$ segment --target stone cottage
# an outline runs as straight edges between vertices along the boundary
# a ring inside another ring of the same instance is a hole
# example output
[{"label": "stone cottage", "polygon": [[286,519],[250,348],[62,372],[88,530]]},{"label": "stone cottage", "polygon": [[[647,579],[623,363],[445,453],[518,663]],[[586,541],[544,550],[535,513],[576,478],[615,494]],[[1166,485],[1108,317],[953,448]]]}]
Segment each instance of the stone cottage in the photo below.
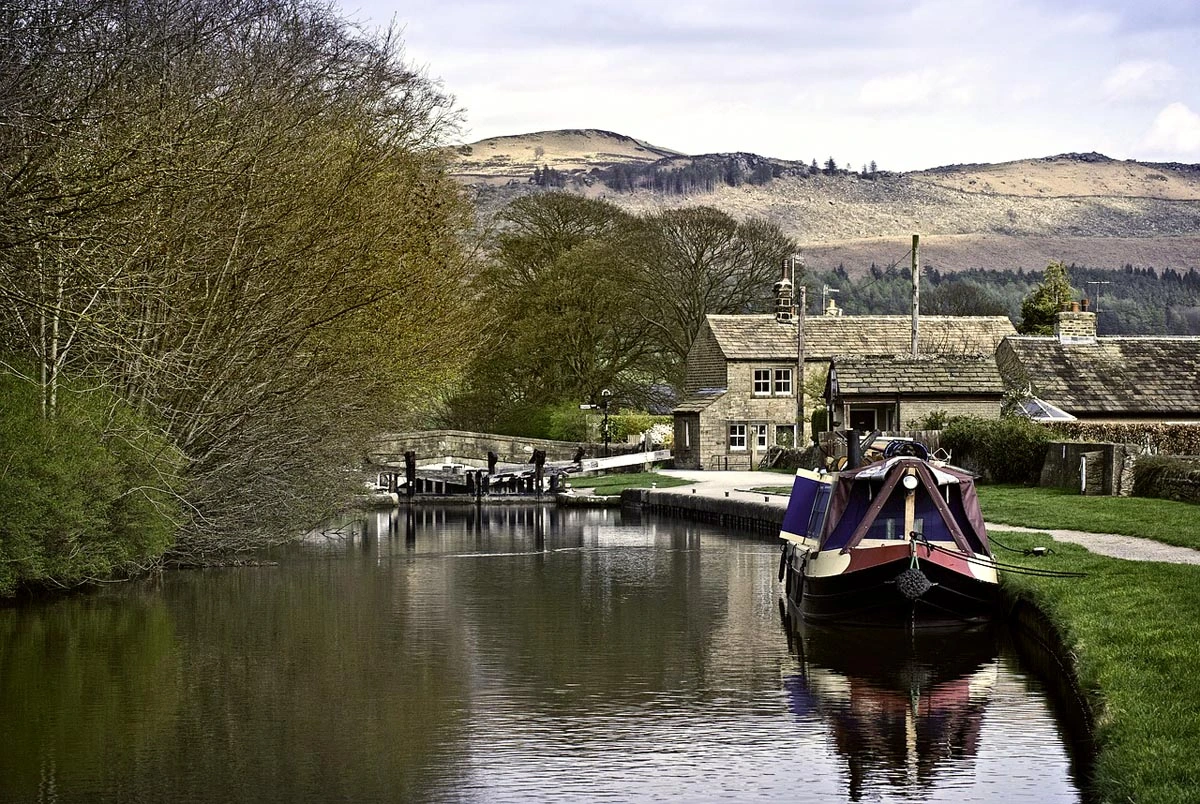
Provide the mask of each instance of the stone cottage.
[{"label": "stone cottage", "polygon": [[[798,326],[790,311],[790,282],[775,315],[708,315],[688,355],[685,386],[674,413],[674,457],[679,468],[743,469],[755,466],[771,444],[795,444],[797,436],[799,369]],[[824,315],[806,318],[803,331],[805,375],[825,371],[833,359],[903,354],[911,350],[911,316],[842,316],[833,308]],[[922,316],[919,320],[919,352],[923,355],[961,356],[992,355],[1002,339],[1016,331],[1005,316],[956,317],[950,316]],[[896,420],[906,414],[897,409]]]},{"label": "stone cottage", "polygon": [[1009,388],[1060,408],[1080,420],[1095,421],[1200,423],[1200,337],[1106,336],[1097,335],[1096,313],[1078,309],[1058,313],[1054,336],[1007,336],[996,351],[997,365]]}]

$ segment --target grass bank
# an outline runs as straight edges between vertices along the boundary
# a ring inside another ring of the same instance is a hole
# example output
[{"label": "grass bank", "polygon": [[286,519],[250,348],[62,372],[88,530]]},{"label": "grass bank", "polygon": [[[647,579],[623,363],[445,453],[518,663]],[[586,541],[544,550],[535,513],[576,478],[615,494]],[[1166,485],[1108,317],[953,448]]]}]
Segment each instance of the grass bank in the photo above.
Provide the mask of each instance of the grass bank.
[{"label": "grass bank", "polygon": [[[1200,671],[1200,567],[1119,560],[1093,554],[1078,545],[1055,542],[1051,557],[1014,559],[1032,566],[1088,573],[1083,579],[1051,579],[1005,574],[1002,584],[1014,598],[1028,601],[1044,612],[1060,633],[1094,713],[1097,749],[1094,784],[1099,801],[1147,804],[1182,804],[1200,799]],[[1046,542],[1045,537],[997,531],[1006,544],[1023,548]],[[1098,523],[1091,520],[1084,529],[1097,530]]]},{"label": "grass bank", "polygon": [[988,522],[1039,528],[1057,528],[1138,536],[1177,546],[1200,548],[1200,505],[1150,498],[1082,496],[1073,491],[1005,485],[979,485],[977,490],[984,517]]},{"label": "grass bank", "polygon": [[641,472],[637,473],[620,473],[600,475],[593,477],[573,477],[570,481],[573,488],[592,488],[596,496],[610,496],[619,495],[622,491],[632,488],[649,488],[653,485],[662,488],[690,485],[692,481],[660,474],[655,472]]}]

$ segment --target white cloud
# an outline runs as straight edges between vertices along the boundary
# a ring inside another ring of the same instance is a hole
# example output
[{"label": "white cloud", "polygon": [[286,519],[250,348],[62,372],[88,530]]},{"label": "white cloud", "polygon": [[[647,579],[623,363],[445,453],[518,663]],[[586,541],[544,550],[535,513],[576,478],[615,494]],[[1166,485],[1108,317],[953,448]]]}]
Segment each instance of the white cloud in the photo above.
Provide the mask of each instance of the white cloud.
[{"label": "white cloud", "polygon": [[1165,88],[1176,78],[1176,70],[1171,64],[1160,60],[1138,60],[1123,62],[1111,71],[1103,83],[1103,89],[1106,97],[1111,100],[1150,100],[1161,97]]},{"label": "white cloud", "polygon": [[870,108],[896,108],[947,103],[957,105],[969,102],[972,94],[969,88],[943,72],[932,70],[924,70],[876,78],[866,81],[859,90],[859,103]]},{"label": "white cloud", "polygon": [[1160,157],[1180,160],[1200,156],[1200,116],[1191,110],[1183,103],[1175,102],[1162,109],[1153,122],[1141,145]]}]

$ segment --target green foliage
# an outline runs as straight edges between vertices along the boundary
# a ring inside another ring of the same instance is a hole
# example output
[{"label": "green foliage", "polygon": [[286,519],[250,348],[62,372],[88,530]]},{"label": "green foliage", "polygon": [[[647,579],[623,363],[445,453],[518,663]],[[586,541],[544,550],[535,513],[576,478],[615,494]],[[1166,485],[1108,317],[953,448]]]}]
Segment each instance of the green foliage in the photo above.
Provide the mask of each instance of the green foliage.
[{"label": "green foliage", "polygon": [[1195,462],[1167,456],[1148,456],[1140,456],[1134,464],[1134,477],[1133,494],[1139,497],[1148,497],[1183,501],[1191,503],[1200,503],[1200,465]]},{"label": "green foliage", "polygon": [[1024,334],[1041,335],[1053,335],[1056,314],[1063,309],[1079,296],[1071,287],[1066,268],[1061,262],[1053,262],[1046,267],[1042,283],[1026,297],[1021,306],[1021,322],[1018,327],[1018,331]]},{"label": "green foliage", "polygon": [[181,3],[110,3],[97,0],[50,0],[1,7],[7,71],[19,78],[0,110],[0,173],[6,177],[0,223],[4,254],[0,280],[0,344],[41,365],[44,398],[53,407],[61,374],[116,390],[129,405],[155,419],[186,457],[187,520],[176,551],[215,554],[291,538],[351,498],[355,484],[349,471],[377,433],[412,426],[459,368],[477,329],[443,324],[465,319],[463,232],[472,222],[461,188],[447,174],[445,145],[458,116],[440,87],[406,64],[395,31],[369,31],[346,20],[333,5],[310,1],[194,0]]},{"label": "green foliage", "polygon": [[950,414],[944,410],[936,410],[929,413],[923,417],[914,421],[915,429],[922,430],[942,430],[950,422],[951,418]]},{"label": "green foliage", "polygon": [[511,412],[548,405],[598,403],[601,389],[612,389],[614,406],[648,408],[664,385],[681,385],[685,358],[706,314],[770,309],[770,296],[780,254],[790,253],[793,244],[774,225],[755,220],[740,222],[717,210],[700,206],[637,218],[604,201],[558,192],[527,196],[511,203],[502,214],[505,226],[496,241],[492,258],[473,280],[480,321],[485,327],[483,344],[466,367],[462,385],[449,399],[447,425],[476,430],[496,430],[512,423]]},{"label": "green foliage", "polygon": [[1097,422],[1075,421],[1052,424],[1053,431],[1067,440],[1094,442],[1107,442],[1139,445],[1149,451],[1172,455],[1200,455],[1200,424],[1142,422]]},{"label": "green foliage", "polygon": [[584,442],[588,440],[588,425],[586,412],[580,409],[577,404],[563,403],[549,408],[546,437],[553,440]]},{"label": "green foliage", "polygon": [[996,420],[962,417],[953,417],[942,432],[941,443],[944,448],[951,450],[956,463],[977,468],[986,479],[992,482],[1034,484],[1038,481],[1051,435],[1046,428],[1021,417],[1007,416]]},{"label": "green foliage", "polygon": [[154,561],[170,546],[180,514],[174,499],[175,474],[180,467],[177,453],[120,402],[103,390],[66,391],[55,419],[42,418],[37,387],[9,373],[0,373],[0,455],[5,456],[0,469],[0,596],[11,595],[21,584],[45,584],[65,587],[110,576],[133,564]]},{"label": "green foliage", "polygon": [[655,416],[645,412],[632,412],[614,415],[610,415],[610,424],[612,428],[612,439],[617,440],[624,440],[630,436],[640,436],[656,424],[671,424],[674,420],[669,416]]}]

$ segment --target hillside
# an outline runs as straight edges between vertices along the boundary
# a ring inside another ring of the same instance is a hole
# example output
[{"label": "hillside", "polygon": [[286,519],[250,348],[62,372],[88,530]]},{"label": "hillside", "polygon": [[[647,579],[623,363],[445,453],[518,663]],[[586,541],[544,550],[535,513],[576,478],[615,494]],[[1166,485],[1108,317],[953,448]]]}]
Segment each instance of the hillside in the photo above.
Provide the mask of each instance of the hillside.
[{"label": "hillside", "polygon": [[[687,156],[625,136],[596,130],[573,130],[494,138],[460,148],[455,174],[472,189],[484,217],[520,194],[543,191],[529,183],[535,167],[548,167],[563,174],[567,189],[606,198],[632,211],[646,212],[684,205],[710,204],[738,217],[758,216],[774,220],[801,244],[808,266],[821,271],[843,265],[852,273],[862,273],[873,263],[885,266],[905,257],[912,232],[922,233],[922,262],[947,272],[972,267],[1038,269],[1055,259],[1109,269],[1125,266],[1185,269],[1200,265],[1200,166],[1117,161],[1098,154],[1070,154],[998,164],[956,165],[909,173],[814,173],[803,163],[739,154]],[[693,171],[708,164],[715,173],[732,169],[749,179],[733,187],[722,180],[710,188],[679,195],[639,189],[621,193],[610,186],[615,175]]]}]

